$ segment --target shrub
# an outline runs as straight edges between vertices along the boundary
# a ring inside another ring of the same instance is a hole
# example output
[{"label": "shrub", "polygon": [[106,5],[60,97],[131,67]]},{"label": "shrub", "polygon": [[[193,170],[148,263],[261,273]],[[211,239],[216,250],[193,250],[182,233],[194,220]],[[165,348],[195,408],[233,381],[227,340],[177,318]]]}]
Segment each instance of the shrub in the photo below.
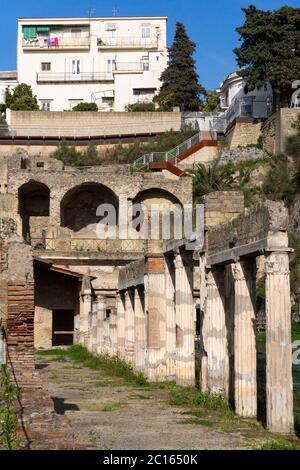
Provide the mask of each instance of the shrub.
[{"label": "shrub", "polygon": [[90,111],[97,112],[98,110],[97,104],[95,103],[82,102],[82,103],[77,104],[76,106],[72,108],[72,111],[78,111],[85,112]]},{"label": "shrub", "polygon": [[286,140],[286,150],[287,154],[292,156],[295,157],[300,157],[300,114],[299,114],[297,119],[293,126],[296,130],[296,135],[292,136],[288,136]]},{"label": "shrub", "polygon": [[125,108],[125,110],[128,112],[155,112],[156,110],[155,104],[151,102],[150,103],[144,102],[140,102],[142,103],[128,104]]},{"label": "shrub", "polygon": [[52,155],[55,158],[62,161],[65,165],[76,166],[74,167],[92,166],[101,164],[98,152],[96,146],[91,144],[82,152],[78,151],[75,147],[68,145],[67,141],[63,139],[60,143],[55,151]]},{"label": "shrub", "polygon": [[279,155],[270,160],[270,168],[265,177],[262,187],[262,192],[270,199],[276,201],[282,200],[288,205],[292,202],[296,189],[296,184],[293,170],[286,157]]}]

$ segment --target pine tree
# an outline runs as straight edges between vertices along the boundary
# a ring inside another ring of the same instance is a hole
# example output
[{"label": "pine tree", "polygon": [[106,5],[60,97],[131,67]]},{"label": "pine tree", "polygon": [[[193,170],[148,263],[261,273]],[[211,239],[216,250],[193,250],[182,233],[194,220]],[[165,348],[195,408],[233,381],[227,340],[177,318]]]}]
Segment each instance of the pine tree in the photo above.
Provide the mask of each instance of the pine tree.
[{"label": "pine tree", "polygon": [[266,11],[257,9],[255,6],[251,5],[247,8],[243,8],[245,15],[245,24],[241,27],[237,28],[237,31],[240,35],[241,47],[234,50],[237,57],[237,63],[242,69],[239,74],[245,78],[247,87],[250,90],[263,87],[268,80],[273,88],[274,100],[278,106],[289,103],[292,93],[292,82],[296,80],[300,79],[300,9],[286,6],[274,11]]},{"label": "pine tree", "polygon": [[199,95],[205,93],[204,89],[198,82],[198,75],[195,67],[196,63],[193,57],[196,48],[196,44],[189,39],[185,27],[181,22],[176,22],[176,31],[173,44],[169,49],[169,57],[168,66],[162,74],[160,79],[162,84],[159,94],[155,98],[155,100],[163,110],[171,109],[175,106],[179,106],[184,111],[191,111],[198,110],[201,103]]}]

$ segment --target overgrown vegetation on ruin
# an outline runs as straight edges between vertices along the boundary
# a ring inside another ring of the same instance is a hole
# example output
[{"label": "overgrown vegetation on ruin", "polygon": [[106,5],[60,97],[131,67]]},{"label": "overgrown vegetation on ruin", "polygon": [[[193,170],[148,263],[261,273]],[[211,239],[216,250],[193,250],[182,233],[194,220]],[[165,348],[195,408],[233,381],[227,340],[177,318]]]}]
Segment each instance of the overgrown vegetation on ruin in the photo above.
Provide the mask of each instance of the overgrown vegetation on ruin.
[{"label": "overgrown vegetation on ruin", "polygon": [[123,361],[117,357],[111,357],[107,355],[95,355],[82,346],[78,345],[74,345],[69,348],[65,349],[39,350],[37,354],[44,356],[53,356],[65,357],[83,365],[84,366],[95,370],[100,369],[109,375],[123,378],[126,382],[133,383],[140,386],[147,386],[147,381],[145,377],[142,373],[136,372],[133,370],[132,366]]},{"label": "overgrown vegetation on ruin", "polygon": [[17,433],[18,424],[17,413],[14,402],[18,394],[18,388],[11,383],[6,365],[1,365],[0,379],[0,448],[3,447],[9,450],[17,449],[19,446],[19,439]]},{"label": "overgrown vegetation on ruin", "polygon": [[66,140],[62,140],[52,155],[55,158],[62,161],[66,165],[77,167],[94,166],[109,164],[128,164],[132,163],[137,159],[145,154],[153,152],[163,152],[172,149],[189,138],[196,133],[195,129],[190,126],[186,126],[181,131],[177,132],[171,130],[157,136],[152,140],[146,143],[138,141],[128,145],[117,145],[110,148],[98,148],[94,145],[89,145],[85,150],[81,151],[77,150],[74,146],[69,145]]}]

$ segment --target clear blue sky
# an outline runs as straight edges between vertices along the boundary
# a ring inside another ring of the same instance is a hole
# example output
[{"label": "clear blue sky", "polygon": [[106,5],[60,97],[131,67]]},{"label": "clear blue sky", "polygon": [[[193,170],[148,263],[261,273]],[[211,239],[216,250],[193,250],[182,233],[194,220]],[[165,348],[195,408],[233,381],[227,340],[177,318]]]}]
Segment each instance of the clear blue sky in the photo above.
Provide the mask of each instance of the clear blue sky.
[{"label": "clear blue sky", "polygon": [[172,42],[174,31],[175,21],[181,21],[186,25],[188,33],[197,45],[196,59],[201,83],[208,88],[216,88],[224,76],[236,68],[235,56],[232,51],[238,44],[238,36],[234,28],[243,24],[243,14],[240,8],[253,4],[262,9],[275,9],[287,4],[293,7],[300,7],[300,0],[239,0],[121,0],[56,0],[52,1],[38,0],[2,0],[1,15],[0,70],[12,70],[16,68],[16,33],[18,17],[79,17],[88,16],[88,11],[91,6],[95,9],[93,16],[112,16],[113,7],[117,7],[117,16],[133,16],[161,15],[169,17],[168,28],[168,44]]}]

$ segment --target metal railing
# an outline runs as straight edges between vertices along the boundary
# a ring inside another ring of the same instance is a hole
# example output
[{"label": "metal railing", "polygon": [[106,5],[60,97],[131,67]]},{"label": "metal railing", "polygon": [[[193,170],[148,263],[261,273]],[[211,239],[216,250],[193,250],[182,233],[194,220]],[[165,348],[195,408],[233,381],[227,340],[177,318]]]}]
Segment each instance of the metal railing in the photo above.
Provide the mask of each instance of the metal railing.
[{"label": "metal railing", "polygon": [[171,162],[176,165],[178,161],[178,157],[191,148],[200,142],[202,138],[201,132],[199,132],[193,136],[169,151],[163,152],[154,152],[144,155],[135,161],[133,165],[136,166],[141,166],[139,165],[145,166],[149,164],[154,162],[158,163],[167,162]]},{"label": "metal railing", "polygon": [[53,37],[49,44],[49,41],[46,39],[33,39],[29,40],[23,39],[22,42],[22,47],[30,49],[45,49],[54,50],[66,48],[73,48],[71,47],[79,48],[81,47],[86,48],[90,47],[90,37],[64,37],[62,38],[56,38],[55,42]]},{"label": "metal railing", "polygon": [[74,238],[45,238],[42,237],[38,238],[31,238],[31,245],[35,251],[42,251],[79,252],[77,253],[84,252],[113,253],[141,253],[145,251],[146,241],[141,239],[133,240],[135,239],[96,239]]},{"label": "metal railing", "polygon": [[108,47],[113,48],[118,47],[122,48],[123,47],[133,47],[152,48],[158,46],[158,38],[156,37],[145,38],[139,37],[117,37],[113,38],[97,38],[97,44],[99,48],[104,47]]},{"label": "metal railing", "polygon": [[134,62],[126,63],[118,62],[115,65],[115,67],[114,71],[142,71],[149,70],[149,64],[145,62],[146,63],[140,62]]},{"label": "metal railing", "polygon": [[80,82],[87,81],[91,82],[96,81],[98,82],[103,81],[114,81],[113,74],[96,72],[83,72],[79,74],[73,74],[69,72],[55,73],[57,72],[41,72],[37,74],[37,82]]}]

